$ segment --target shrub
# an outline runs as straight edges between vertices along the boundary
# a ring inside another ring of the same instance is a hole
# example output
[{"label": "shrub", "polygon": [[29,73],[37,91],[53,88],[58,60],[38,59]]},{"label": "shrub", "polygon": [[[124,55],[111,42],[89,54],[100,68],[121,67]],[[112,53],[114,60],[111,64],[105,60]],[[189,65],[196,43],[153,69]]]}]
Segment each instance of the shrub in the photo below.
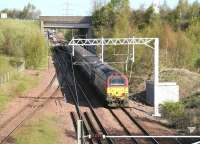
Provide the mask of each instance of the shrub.
[{"label": "shrub", "polygon": [[183,102],[186,108],[191,109],[197,108],[195,109],[200,108],[200,93],[197,93],[193,95],[184,99],[183,98]]},{"label": "shrub", "polygon": [[0,33],[0,51],[5,55],[18,58],[22,58],[26,61],[25,62],[27,68],[37,68],[47,62],[48,49],[47,48],[46,42],[44,37],[40,31],[39,23],[35,21],[19,20],[0,20],[0,28],[1,26]]},{"label": "shrub", "polygon": [[184,113],[185,109],[184,105],[180,102],[174,102],[168,101],[161,105],[161,113],[164,118],[168,119],[171,125],[177,127],[180,121],[184,121],[182,120],[186,121],[185,112]]},{"label": "shrub", "polygon": [[198,59],[197,59],[195,63],[195,67],[200,70],[200,58]]}]

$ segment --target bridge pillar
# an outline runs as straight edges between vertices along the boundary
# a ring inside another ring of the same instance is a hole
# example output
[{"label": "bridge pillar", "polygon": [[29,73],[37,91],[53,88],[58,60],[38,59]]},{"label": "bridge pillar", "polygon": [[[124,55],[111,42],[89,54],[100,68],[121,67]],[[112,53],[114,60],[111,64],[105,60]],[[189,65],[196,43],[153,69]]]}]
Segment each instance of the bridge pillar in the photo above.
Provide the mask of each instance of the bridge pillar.
[{"label": "bridge pillar", "polygon": [[92,38],[92,28],[88,28],[87,37],[88,38]]},{"label": "bridge pillar", "polygon": [[41,20],[40,22],[41,32],[44,33],[44,22]]}]

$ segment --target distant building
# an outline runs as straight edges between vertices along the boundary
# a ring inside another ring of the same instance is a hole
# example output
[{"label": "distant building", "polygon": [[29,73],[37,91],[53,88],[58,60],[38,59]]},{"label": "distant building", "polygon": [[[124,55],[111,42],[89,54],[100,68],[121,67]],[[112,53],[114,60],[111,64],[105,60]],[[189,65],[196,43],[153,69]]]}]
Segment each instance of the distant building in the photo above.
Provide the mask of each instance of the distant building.
[{"label": "distant building", "polygon": [[7,13],[1,13],[1,19],[7,19]]}]

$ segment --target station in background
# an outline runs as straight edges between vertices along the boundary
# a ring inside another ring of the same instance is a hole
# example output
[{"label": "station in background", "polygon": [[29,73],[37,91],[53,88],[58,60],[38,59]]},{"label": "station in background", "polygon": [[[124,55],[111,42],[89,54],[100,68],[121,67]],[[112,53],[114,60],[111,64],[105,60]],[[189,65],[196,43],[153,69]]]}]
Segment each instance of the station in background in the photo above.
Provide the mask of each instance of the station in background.
[{"label": "station in background", "polygon": [[7,13],[1,13],[1,19],[7,19]]},{"label": "station in background", "polygon": [[167,101],[176,102],[180,101],[179,100],[179,86],[174,82],[159,82],[157,86],[158,88],[158,96],[160,96],[156,99],[154,99],[154,82],[152,81],[147,81],[146,84],[146,97],[147,95],[146,99],[147,103],[151,105],[154,105],[155,101],[160,105],[161,104],[162,104]]}]

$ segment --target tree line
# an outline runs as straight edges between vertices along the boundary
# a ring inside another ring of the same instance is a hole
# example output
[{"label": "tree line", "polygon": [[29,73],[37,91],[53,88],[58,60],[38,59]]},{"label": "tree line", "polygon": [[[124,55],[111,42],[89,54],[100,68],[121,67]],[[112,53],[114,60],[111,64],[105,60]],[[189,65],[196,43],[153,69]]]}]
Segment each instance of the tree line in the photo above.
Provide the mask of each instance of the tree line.
[{"label": "tree line", "polygon": [[33,4],[29,3],[21,10],[15,9],[7,9],[7,8],[0,11],[0,13],[7,13],[8,18],[24,19],[38,19],[41,13],[41,11],[36,8]]},{"label": "tree line", "polygon": [[[178,5],[173,9],[169,7],[166,1],[160,6],[160,13],[155,13],[153,5],[146,9],[142,7],[136,10],[132,10],[130,7],[129,0],[112,0],[105,5],[102,5],[96,1],[94,6],[94,10],[92,14],[93,30],[94,36],[99,37],[103,36],[106,37],[130,37],[134,36],[139,37],[160,37],[160,60],[161,68],[172,67],[182,68],[186,68],[192,70],[198,71],[200,66],[200,44],[198,40],[200,39],[200,4],[197,0],[191,4],[186,0],[179,0]],[[137,67],[148,68],[153,64],[148,61],[152,58],[152,53],[146,49],[141,49],[136,51],[136,61],[134,65]]]}]

